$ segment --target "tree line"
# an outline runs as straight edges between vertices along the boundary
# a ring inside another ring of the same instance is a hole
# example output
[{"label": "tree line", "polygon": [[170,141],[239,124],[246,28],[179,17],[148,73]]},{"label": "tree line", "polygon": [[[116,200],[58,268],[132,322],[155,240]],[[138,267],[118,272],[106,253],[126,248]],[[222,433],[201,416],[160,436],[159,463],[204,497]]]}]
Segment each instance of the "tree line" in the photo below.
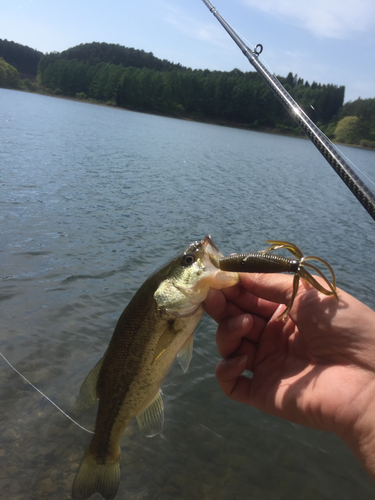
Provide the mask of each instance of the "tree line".
[{"label": "tree line", "polygon": [[125,67],[147,68],[161,71],[176,70],[183,71],[188,69],[180,65],[172,63],[166,60],[162,60],[154,56],[152,52],[148,53],[142,50],[122,46],[118,44],[93,42],[79,45],[68,49],[60,53],[55,52],[45,55],[40,62],[39,69],[42,73],[47,66],[59,60],[76,60],[80,62],[87,62],[90,66],[94,66],[100,63],[108,63]]},{"label": "tree line", "polygon": [[[112,102],[121,107],[150,112],[226,122],[255,128],[264,127],[276,128],[284,132],[290,131],[296,133],[299,129],[255,72],[242,72],[236,68],[230,72],[195,70],[157,59],[153,54],[126,48],[114,44],[94,43],[83,44],[58,54],[48,54],[41,59],[39,65],[39,76],[41,85],[56,94],[108,102]],[[343,103],[345,88],[332,85],[322,85],[315,82],[311,84],[290,74],[285,78],[279,77],[281,82],[313,120],[318,120],[323,124],[328,124],[337,114]]]},{"label": "tree line", "polygon": [[[303,134],[298,127],[256,72],[243,72],[237,69],[230,72],[195,70],[157,58],[151,53],[114,44],[100,43],[82,44],[59,53],[42,54],[18,44],[0,40],[0,56],[7,51],[17,71],[25,70],[25,62],[29,53],[35,75],[37,65],[39,89],[53,94],[98,102],[104,102],[130,109],[149,112],[258,129],[271,129],[284,133]],[[345,87],[330,84],[324,85],[315,82],[311,84],[290,72],[286,77],[277,77],[286,89],[310,117],[330,138],[343,142],[375,148],[375,99],[358,100],[343,105]],[[0,86],[7,86],[2,83],[0,64]]]}]

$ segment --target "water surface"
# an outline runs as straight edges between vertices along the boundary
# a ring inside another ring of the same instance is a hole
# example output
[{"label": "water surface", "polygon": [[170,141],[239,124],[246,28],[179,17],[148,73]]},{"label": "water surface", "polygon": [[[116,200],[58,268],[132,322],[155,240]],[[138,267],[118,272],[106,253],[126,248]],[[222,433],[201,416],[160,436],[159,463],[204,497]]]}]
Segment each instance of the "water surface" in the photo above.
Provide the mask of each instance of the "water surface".
[{"label": "water surface", "polygon": [[[161,117],[0,89],[0,248],[1,270],[0,283],[1,351],[28,378],[82,424],[92,429],[97,408],[78,412],[75,401],[83,378],[104,352],[120,313],[145,278],[164,262],[191,242],[210,232],[222,252],[262,250],[267,239],[282,239],[295,242],[307,253],[323,256],[334,266],[339,285],[374,308],[374,222],[308,140],[278,136]],[[373,485],[346,447],[335,436],[294,425],[224,398],[213,374],[218,358],[215,342],[215,324],[207,317],[197,330],[194,355],[188,373],[183,375],[179,366],[173,366],[163,386],[166,418],[163,434],[152,439],[144,438],[133,421],[122,438],[122,476],[118,499],[238,500],[243,499],[373,499],[375,492]],[[1,361],[0,396],[0,489],[8,500],[69,499],[73,478],[90,436],[75,426]],[[341,149],[374,180],[375,152],[345,147]]]}]

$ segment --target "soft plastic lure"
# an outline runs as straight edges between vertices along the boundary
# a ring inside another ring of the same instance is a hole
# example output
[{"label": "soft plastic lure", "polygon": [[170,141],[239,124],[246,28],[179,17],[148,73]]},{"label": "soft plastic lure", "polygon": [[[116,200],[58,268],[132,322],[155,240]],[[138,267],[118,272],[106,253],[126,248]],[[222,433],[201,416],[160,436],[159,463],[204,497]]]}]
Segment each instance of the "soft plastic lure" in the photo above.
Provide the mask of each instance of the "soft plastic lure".
[{"label": "soft plastic lure", "polygon": [[[293,293],[290,301],[285,310],[277,319],[281,319],[285,321],[293,305],[298,290],[299,280],[301,277],[320,292],[328,296],[333,295],[338,300],[335,275],[333,270],[329,263],[317,256],[304,256],[300,248],[296,245],[292,243],[284,241],[273,241],[267,240],[270,245],[267,249],[257,252],[233,254],[219,260],[219,268],[224,271],[254,273],[282,273],[284,272],[295,273],[293,284]],[[309,262],[311,260],[315,260],[326,266],[331,273],[332,283],[329,280],[319,268]],[[269,254],[269,252],[280,249],[285,249],[292,253],[295,258],[287,258],[279,255]],[[325,281],[327,288],[321,285],[310,272],[306,270],[306,267],[312,269]]]}]

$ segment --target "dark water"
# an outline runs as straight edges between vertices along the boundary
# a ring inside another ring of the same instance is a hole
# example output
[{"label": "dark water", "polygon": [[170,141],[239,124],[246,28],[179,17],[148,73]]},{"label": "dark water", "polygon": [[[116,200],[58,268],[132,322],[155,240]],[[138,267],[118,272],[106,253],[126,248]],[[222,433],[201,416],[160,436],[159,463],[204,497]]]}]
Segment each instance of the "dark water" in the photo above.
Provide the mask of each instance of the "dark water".
[{"label": "dark water", "polygon": [[[96,408],[79,412],[76,408],[76,398],[84,376],[104,352],[121,311],[148,274],[189,243],[210,233],[225,255],[233,251],[255,251],[265,247],[266,239],[282,239],[295,242],[307,253],[322,256],[333,265],[340,286],[375,308],[374,264],[375,224],[309,141],[170,119],[0,89],[0,285],[1,351],[28,378],[82,424],[92,429]],[[119,500],[161,499],[218,500],[262,499],[373,499],[375,487],[338,438],[277,419],[225,399],[216,382],[213,371],[218,359],[214,338],[215,324],[207,318],[197,330],[194,357],[186,375],[174,365],[163,386],[166,418],[163,434],[152,439],[144,438],[134,422],[126,430],[122,441],[123,457]],[[0,489],[3,498],[17,500],[68,499],[76,469],[90,438],[24,382],[1,359],[0,366]],[[341,148],[370,178],[375,179],[375,153],[351,148]]]}]

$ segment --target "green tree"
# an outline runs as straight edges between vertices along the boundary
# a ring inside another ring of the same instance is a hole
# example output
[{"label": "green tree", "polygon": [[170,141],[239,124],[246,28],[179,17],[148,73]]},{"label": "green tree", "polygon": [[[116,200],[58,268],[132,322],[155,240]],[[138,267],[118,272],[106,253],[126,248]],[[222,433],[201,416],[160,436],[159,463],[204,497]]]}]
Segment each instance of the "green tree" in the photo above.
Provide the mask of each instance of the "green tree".
[{"label": "green tree", "polygon": [[353,144],[358,143],[360,139],[359,130],[359,118],[356,116],[346,116],[338,122],[336,127],[334,136],[336,141],[344,143]]},{"label": "green tree", "polygon": [[339,115],[339,119],[348,116],[357,116],[359,119],[359,129],[360,135],[362,140],[374,142],[375,138],[375,98],[369,99],[362,99],[360,98],[355,101],[350,101],[343,106],[340,110]]},{"label": "green tree", "polygon": [[7,88],[15,89],[20,88],[20,82],[18,72],[14,67],[9,64],[0,56],[0,87]]}]

